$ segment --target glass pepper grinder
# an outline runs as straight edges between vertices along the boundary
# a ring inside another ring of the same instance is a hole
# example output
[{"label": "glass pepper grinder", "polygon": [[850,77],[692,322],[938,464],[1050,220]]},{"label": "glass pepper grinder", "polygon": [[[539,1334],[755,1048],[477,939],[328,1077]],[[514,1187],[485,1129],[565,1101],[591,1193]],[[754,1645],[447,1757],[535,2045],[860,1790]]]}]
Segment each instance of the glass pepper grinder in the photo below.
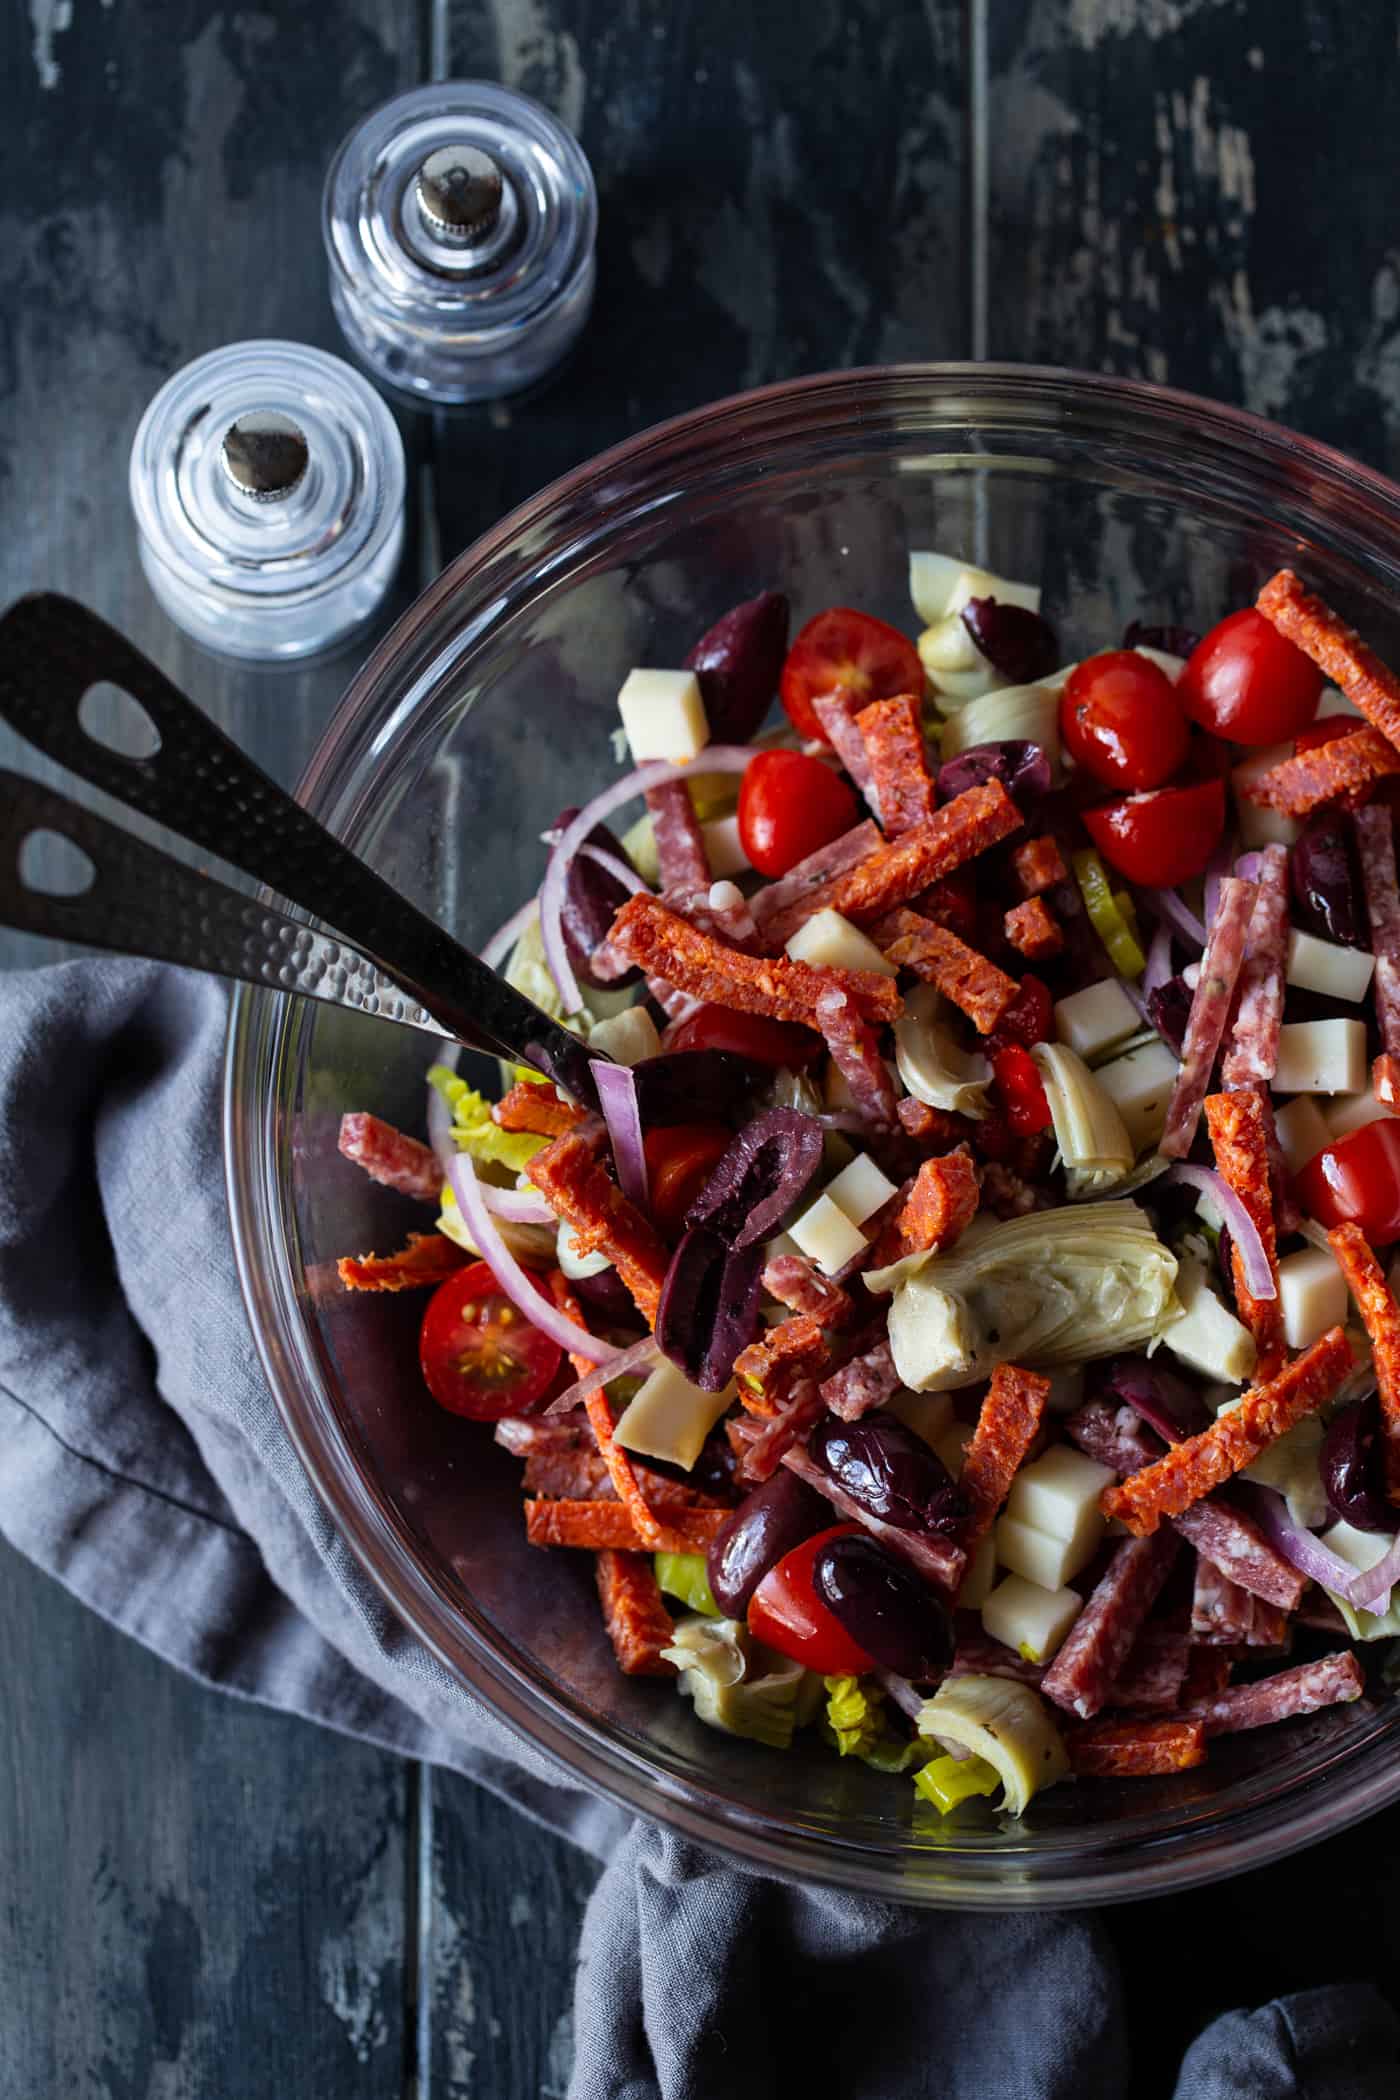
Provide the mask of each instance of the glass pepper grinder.
[{"label": "glass pepper grinder", "polygon": [[538,103],[510,89],[484,82],[443,82],[409,91],[372,112],[342,143],[329,169],[322,203],[332,303],[349,346],[379,380],[425,403],[463,404],[518,392],[538,380],[564,357],[585,324],[593,296],[597,202],[590,164],[572,134]]},{"label": "glass pepper grinder", "polygon": [[395,578],[403,543],[405,476],[403,444],[392,415],[375,390],[342,359],[297,343],[269,340],[231,344],[192,361],[165,383],[146,409],[133,442],[129,480],[143,569],[158,601],[176,624],[206,648],[248,660],[292,661],[333,648],[370,622]]}]

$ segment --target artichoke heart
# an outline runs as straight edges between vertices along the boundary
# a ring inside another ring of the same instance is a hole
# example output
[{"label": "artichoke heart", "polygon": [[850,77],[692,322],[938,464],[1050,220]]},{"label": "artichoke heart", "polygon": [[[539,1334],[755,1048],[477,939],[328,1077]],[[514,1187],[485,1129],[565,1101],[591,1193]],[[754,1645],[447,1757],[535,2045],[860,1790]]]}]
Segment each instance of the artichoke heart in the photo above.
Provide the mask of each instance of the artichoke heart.
[{"label": "artichoke heart", "polygon": [[970,1674],[949,1678],[921,1708],[917,1724],[920,1735],[965,1746],[999,1774],[1004,1790],[1003,1808],[1007,1814],[1020,1816],[1035,1793],[1065,1777],[1071,1769],[1064,1745],[1043,1701],[1029,1686],[1000,1678]]},{"label": "artichoke heart", "polygon": [[989,1060],[981,1053],[964,1051],[939,1017],[943,1001],[933,986],[921,985],[908,995],[903,1016],[895,1024],[896,1065],[906,1090],[923,1104],[980,1119],[986,1112],[986,1090],[992,1075]]},{"label": "artichoke heart", "polygon": [[1066,1169],[1067,1190],[1072,1199],[1095,1196],[1122,1180],[1133,1168],[1136,1155],[1121,1113],[1101,1083],[1077,1053],[1062,1044],[1039,1043],[1030,1052],[1040,1074],[1051,1113],[1057,1145]]},{"label": "artichoke heart", "polygon": [[673,1643],[661,1653],[679,1670],[679,1689],[692,1698],[697,1718],[713,1728],[782,1749],[789,1748],[795,1728],[812,1719],[825,1695],[821,1677],[759,1645],[740,1621],[692,1616],[677,1622]]}]

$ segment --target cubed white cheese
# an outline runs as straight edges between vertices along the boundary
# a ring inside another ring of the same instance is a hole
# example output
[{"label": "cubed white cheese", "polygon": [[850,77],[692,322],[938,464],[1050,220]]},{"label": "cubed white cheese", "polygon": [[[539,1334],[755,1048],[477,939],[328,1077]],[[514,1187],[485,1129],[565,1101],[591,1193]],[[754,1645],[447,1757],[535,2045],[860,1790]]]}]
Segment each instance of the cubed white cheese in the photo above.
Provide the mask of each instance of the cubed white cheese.
[{"label": "cubed white cheese", "polygon": [[777,1258],[798,1255],[800,1251],[788,1232],[783,1231],[764,1243],[764,1263],[765,1267]]},{"label": "cubed white cheese", "polygon": [[1013,582],[942,553],[922,550],[909,553],[910,594],[917,612],[926,625],[957,611],[973,597],[994,596],[999,601],[1040,611],[1041,595],[1040,587]]},{"label": "cubed white cheese", "polygon": [[698,1457],[711,1428],[732,1404],[735,1389],[732,1383],[720,1393],[707,1392],[691,1384],[673,1364],[664,1360],[648,1377],[616,1423],[615,1440],[629,1451],[690,1468]]},{"label": "cubed white cheese", "polygon": [[633,669],[619,692],[618,705],[634,763],[639,764],[655,759],[682,763],[698,757],[709,739],[708,723],[698,681],[694,672],[653,669]]},{"label": "cubed white cheese", "polygon": [[1096,1068],[1095,1077],[1121,1115],[1135,1152],[1140,1153],[1158,1142],[1163,1132],[1167,1108],[1180,1066],[1176,1058],[1163,1042],[1157,1040]]},{"label": "cubed white cheese", "polygon": [[792,958],[816,967],[871,971],[888,976],[898,976],[898,967],[887,959],[868,936],[837,911],[827,908],[816,913],[793,934],[786,944],[786,952]]},{"label": "cubed white cheese", "polygon": [[1332,1326],[1345,1324],[1349,1300],[1347,1284],[1331,1253],[1310,1245],[1281,1259],[1278,1265],[1280,1303],[1286,1344],[1293,1349],[1306,1349]]},{"label": "cubed white cheese", "polygon": [[1117,979],[1105,979],[1057,1001],[1054,1008],[1057,1035],[1060,1041],[1086,1060],[1137,1033],[1140,1025],[1139,1017]]},{"label": "cubed white cheese", "polygon": [[996,1581],[997,1567],[995,1538],[989,1533],[984,1536],[975,1550],[957,1599],[959,1609],[978,1610],[983,1607]]},{"label": "cubed white cheese", "polygon": [[582,1255],[577,1251],[573,1226],[561,1221],[558,1229],[556,1251],[559,1268],[564,1277],[571,1281],[592,1277],[600,1274],[611,1266],[608,1257],[597,1251]]},{"label": "cubed white cheese", "polygon": [[825,1274],[832,1275],[863,1251],[868,1241],[835,1202],[823,1193],[788,1229],[794,1242]]},{"label": "cubed white cheese", "polygon": [[1329,1132],[1321,1111],[1314,1098],[1308,1095],[1301,1095],[1276,1112],[1276,1127],[1285,1160],[1291,1172],[1296,1173],[1328,1143]]},{"label": "cubed white cheese", "polygon": [[1364,1089],[1360,1092],[1335,1096],[1322,1103],[1321,1118],[1327,1132],[1323,1142],[1335,1141],[1360,1128],[1387,1117],[1391,1113],[1377,1101],[1372,1091]]},{"label": "cubed white cheese", "polygon": [[1096,1522],[1086,1521],[1079,1536],[1072,1538],[1056,1537],[1014,1517],[1002,1516],[994,1526],[999,1564],[1050,1591],[1061,1588],[1091,1560],[1103,1536],[1104,1519],[1096,1513]]},{"label": "cubed white cheese", "polygon": [[654,1022],[644,1006],[638,1005],[594,1024],[589,1033],[589,1050],[631,1067],[661,1052],[660,1038]]},{"label": "cubed white cheese", "polygon": [[1055,1537],[1075,1541],[1088,1531],[1096,1541],[1102,1527],[1098,1498],[1115,1477],[1112,1470],[1068,1445],[1054,1445],[1019,1471],[1013,1481],[1005,1506],[1007,1516]]},{"label": "cubed white cheese", "polygon": [[968,1447],[974,1433],[973,1425],[951,1418],[948,1426],[935,1442],[934,1448],[949,1473],[956,1479],[961,1475]]},{"label": "cubed white cheese", "polygon": [[1324,1432],[1321,1420],[1316,1414],[1307,1416],[1262,1451],[1257,1459],[1244,1469],[1243,1477],[1284,1494],[1292,1522],[1312,1531],[1329,1521],[1329,1509],[1319,1473],[1319,1458]]},{"label": "cubed white cheese", "polygon": [[1232,785],[1241,841],[1246,848],[1256,848],[1271,843],[1291,844],[1300,836],[1302,827],[1299,822],[1248,800],[1244,792],[1245,787],[1293,755],[1293,744],[1289,742],[1256,749],[1232,771]]},{"label": "cubed white cheese", "polygon": [[960,614],[953,614],[939,619],[923,630],[918,639],[918,652],[928,674],[936,679],[947,673],[968,672],[979,668],[981,658],[967,626]]},{"label": "cubed white cheese", "polygon": [[1210,1288],[1201,1265],[1186,1255],[1180,1261],[1176,1283],[1177,1296],[1184,1314],[1164,1330],[1165,1345],[1179,1358],[1208,1377],[1237,1387],[1253,1374],[1256,1352],[1253,1338]]},{"label": "cubed white cheese", "polygon": [[1361,1020],[1331,1018],[1283,1025],[1279,1032],[1279,1046],[1273,1085],[1281,1093],[1356,1093],[1366,1085],[1366,1027]]},{"label": "cubed white cheese", "polygon": [[888,1411],[936,1451],[940,1440],[948,1431],[953,1422],[953,1401],[949,1392],[927,1393],[901,1391],[896,1393],[888,1403]]},{"label": "cubed white cheese", "polygon": [[744,872],[751,868],[740,839],[738,816],[733,814],[703,822],[700,827],[712,876],[718,879]]},{"label": "cubed white cheese", "polygon": [[1083,1600],[1070,1588],[1047,1589],[1014,1573],[997,1585],[981,1607],[983,1626],[989,1635],[1028,1661],[1038,1663],[1050,1661],[1082,1609]]},{"label": "cubed white cheese", "polygon": [[1357,1004],[1365,998],[1374,969],[1374,957],[1369,953],[1318,938],[1310,933],[1294,929],[1290,935],[1287,954],[1286,979],[1290,985]]},{"label": "cubed white cheese", "polygon": [[854,1225],[860,1226],[897,1193],[897,1187],[879,1168],[869,1155],[859,1153],[826,1185],[825,1196],[842,1210]]}]

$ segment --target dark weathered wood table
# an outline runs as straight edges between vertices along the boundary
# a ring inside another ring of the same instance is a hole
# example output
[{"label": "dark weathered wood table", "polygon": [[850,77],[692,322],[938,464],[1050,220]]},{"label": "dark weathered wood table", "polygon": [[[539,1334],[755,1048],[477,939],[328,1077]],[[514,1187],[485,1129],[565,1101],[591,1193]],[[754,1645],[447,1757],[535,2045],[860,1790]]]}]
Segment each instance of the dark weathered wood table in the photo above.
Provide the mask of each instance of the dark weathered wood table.
[{"label": "dark weathered wood table", "polygon": [[[161,617],[141,581],[126,506],[125,461],[138,414],[163,378],[193,355],[237,337],[287,336],[335,347],[316,219],[325,162],[350,121],[398,88],[432,76],[486,74],[534,93],[581,133],[598,175],[602,212],[597,317],[568,375],[537,400],[412,429],[415,538],[405,593],[517,499],[608,442],[713,395],[822,366],[913,357],[1027,358],[1133,374],[1235,399],[1383,464],[1400,465],[1400,260],[1392,201],[1400,70],[1392,8],[1326,0],[1284,8],[1265,0],[677,0],[269,0],[250,10],[185,0],[31,0],[0,20],[0,595],[43,583],[83,596],[127,629],[285,781],[299,774],[339,692],[344,666],[273,680],[199,656]],[[99,1623],[0,1545],[0,2094],[20,2100],[236,2100],[559,2095],[568,2078],[571,1954],[593,1868],[460,1783],[193,1687]],[[1303,1863],[1114,1919],[1144,2042],[1135,2093],[1162,2091],[1184,2035],[1217,2007],[1380,1965],[1387,1932],[1347,1950],[1298,1927],[1355,1878],[1393,1918],[1397,1874],[1374,1872],[1392,1831],[1376,1824]],[[48,959],[39,943],[0,946],[8,966]]]}]

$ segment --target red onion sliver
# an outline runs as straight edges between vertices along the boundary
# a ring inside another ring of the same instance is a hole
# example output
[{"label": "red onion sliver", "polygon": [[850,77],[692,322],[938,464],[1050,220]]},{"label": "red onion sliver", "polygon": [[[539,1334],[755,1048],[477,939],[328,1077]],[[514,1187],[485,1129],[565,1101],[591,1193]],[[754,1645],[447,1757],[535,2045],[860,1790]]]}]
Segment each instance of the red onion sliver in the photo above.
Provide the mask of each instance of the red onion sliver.
[{"label": "red onion sliver", "polygon": [[611,1362],[619,1354],[614,1346],[592,1335],[567,1317],[537,1289],[506,1246],[482,1194],[482,1187],[469,1156],[457,1153],[446,1165],[448,1179],[472,1238],[501,1289],[531,1325],[548,1335],[567,1351],[600,1364]]},{"label": "red onion sliver", "polygon": [[1207,1195],[1220,1213],[1241,1258],[1244,1283],[1251,1296],[1259,1300],[1274,1300],[1277,1292],[1270,1264],[1260,1234],[1242,1200],[1219,1173],[1206,1167],[1183,1162],[1174,1165],[1162,1179],[1162,1186],[1175,1183],[1188,1185]]},{"label": "red onion sliver", "polygon": [[1250,1498],[1251,1507],[1272,1546],[1301,1573],[1343,1598],[1356,1609],[1372,1609],[1400,1578],[1400,1536],[1376,1566],[1363,1572],[1330,1550],[1318,1536],[1293,1523],[1284,1498],[1275,1491],[1256,1484]]},{"label": "red onion sliver", "polygon": [[589,1373],[568,1388],[545,1408],[544,1415],[548,1417],[567,1413],[584,1401],[590,1393],[611,1380],[649,1368],[660,1359],[660,1352],[653,1336],[649,1335],[619,1353],[615,1352],[611,1360],[598,1372]]},{"label": "red onion sliver", "polygon": [[488,939],[481,952],[481,958],[491,969],[498,969],[508,957],[516,942],[537,912],[539,902],[532,896]]},{"label": "red onion sliver", "polygon": [[[477,1184],[483,1202],[490,1211],[510,1222],[522,1224],[553,1225],[557,1219],[545,1199],[535,1191],[501,1189],[479,1178]],[[429,1143],[446,1177],[450,1178],[451,1163],[459,1156],[451,1135],[452,1119],[451,1111],[441,1092],[429,1081],[426,1123]],[[449,1053],[452,1069],[456,1066],[458,1046],[452,1045]]]},{"label": "red onion sliver", "polygon": [[1143,993],[1149,994],[1161,987],[1172,976],[1171,928],[1164,920],[1158,927],[1149,946],[1142,986]]},{"label": "red onion sliver", "polygon": [[601,1109],[607,1125],[622,1194],[633,1204],[644,1210],[648,1202],[648,1179],[635,1076],[631,1068],[600,1058],[590,1060]]},{"label": "red onion sliver", "polygon": [[580,856],[602,867],[624,886],[632,895],[642,891],[650,891],[650,887],[631,864],[609,851],[586,843],[580,850]]},{"label": "red onion sliver", "polygon": [[884,1691],[908,1718],[917,1722],[926,1698],[908,1679],[882,1667],[877,1667],[873,1673]]},{"label": "red onion sliver", "polygon": [[1206,928],[1184,903],[1173,889],[1163,888],[1145,892],[1146,901],[1159,917],[1174,927],[1188,940],[1203,949],[1206,942]]}]

